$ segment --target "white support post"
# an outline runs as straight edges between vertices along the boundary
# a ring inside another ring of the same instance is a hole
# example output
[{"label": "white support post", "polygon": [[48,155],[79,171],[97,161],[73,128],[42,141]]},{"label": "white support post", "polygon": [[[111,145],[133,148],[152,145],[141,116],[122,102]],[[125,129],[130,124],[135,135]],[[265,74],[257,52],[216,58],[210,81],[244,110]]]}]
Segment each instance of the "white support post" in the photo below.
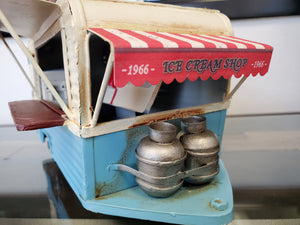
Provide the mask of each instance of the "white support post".
[{"label": "white support post", "polygon": [[113,52],[111,52],[108,59],[105,72],[101,86],[99,92],[93,117],[91,123],[91,127],[95,127],[99,117],[101,108],[103,103],[103,101],[106,91],[108,83],[109,82],[113,66]]},{"label": "white support post", "polygon": [[62,109],[66,114],[68,118],[72,120],[73,116],[69,109],[64,102],[55,89],[51,83],[38,64],[33,57],[30,52],[24,44],[14,29],[11,25],[6,17],[0,9],[0,20],[1,20],[3,24],[14,39],[21,49],[34,68],[45,84],[49,89],[51,93],[57,101],[60,106]]},{"label": "white support post", "polygon": [[[85,71],[86,75],[85,78],[85,84],[87,85],[85,89],[86,90],[90,90],[91,85],[91,78],[90,61],[90,56],[89,43],[91,35],[90,31],[89,33],[87,33],[84,43],[85,59]],[[91,111],[92,100],[91,91],[88,93],[86,93],[86,104],[88,104],[89,108],[88,114],[88,118],[89,124],[92,119],[92,109]]]}]

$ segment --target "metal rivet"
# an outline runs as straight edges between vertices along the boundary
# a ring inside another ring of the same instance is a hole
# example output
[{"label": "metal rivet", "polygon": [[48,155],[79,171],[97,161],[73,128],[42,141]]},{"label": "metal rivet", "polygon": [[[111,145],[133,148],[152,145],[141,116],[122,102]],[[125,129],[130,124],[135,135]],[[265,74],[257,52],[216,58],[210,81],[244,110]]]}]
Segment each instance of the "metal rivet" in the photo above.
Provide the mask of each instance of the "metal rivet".
[{"label": "metal rivet", "polygon": [[177,214],[174,212],[170,212],[170,215],[174,217],[176,217]]},{"label": "metal rivet", "polygon": [[228,202],[219,198],[217,198],[211,201],[211,207],[219,211],[223,211],[227,209],[228,207]]}]

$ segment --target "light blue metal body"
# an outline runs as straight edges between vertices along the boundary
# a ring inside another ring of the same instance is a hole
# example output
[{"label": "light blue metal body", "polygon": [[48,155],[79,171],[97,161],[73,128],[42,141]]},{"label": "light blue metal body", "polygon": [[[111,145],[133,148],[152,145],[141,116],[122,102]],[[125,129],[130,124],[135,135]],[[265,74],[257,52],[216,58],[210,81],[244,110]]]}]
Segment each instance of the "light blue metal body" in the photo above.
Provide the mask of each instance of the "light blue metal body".
[{"label": "light blue metal body", "polygon": [[[59,127],[44,129],[41,130],[41,137],[43,142],[46,135],[49,140],[49,144],[52,155],[65,177],[85,208],[92,211],[106,214],[172,223],[185,224],[227,224],[232,220],[233,214],[233,203],[232,190],[229,178],[225,168],[220,159],[220,172],[211,183],[205,185],[195,186],[183,186],[180,190],[170,197],[166,198],[155,198],[147,196],[137,185],[134,176],[126,172],[109,170],[109,165],[117,163],[127,165],[131,167],[136,168],[135,150],[139,142],[143,137],[147,136],[149,131],[147,125],[126,130],[90,138],[81,138],[74,135],[65,127]],[[226,110],[205,114],[207,121],[207,127],[215,133],[221,142],[222,138],[226,114]],[[180,129],[180,119],[169,121],[175,125]]]}]

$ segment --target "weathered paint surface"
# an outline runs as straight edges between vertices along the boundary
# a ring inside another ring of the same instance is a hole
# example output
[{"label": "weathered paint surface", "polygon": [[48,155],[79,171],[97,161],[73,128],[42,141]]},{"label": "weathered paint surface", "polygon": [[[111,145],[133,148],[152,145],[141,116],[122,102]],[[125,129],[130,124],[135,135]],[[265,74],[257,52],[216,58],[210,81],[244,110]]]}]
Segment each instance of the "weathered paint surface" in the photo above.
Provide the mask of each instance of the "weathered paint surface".
[{"label": "weathered paint surface", "polygon": [[147,125],[155,121],[167,121],[182,118],[193,115],[206,114],[220,111],[225,110],[228,108],[230,101],[223,101],[225,102],[220,102],[199,106],[180,109],[172,110],[165,111],[156,113],[148,114],[136,117],[117,120],[101,123],[96,126],[97,127],[92,128],[88,127],[84,127],[80,130],[73,126],[72,127],[72,123],[68,123],[68,127],[72,130],[72,132],[80,136],[85,138],[95,136],[112,133],[137,127]]},{"label": "weathered paint surface", "polygon": [[136,128],[105,135],[99,136],[94,138],[95,171],[95,181],[96,185],[95,190],[97,197],[113,193],[114,192],[122,190],[129,187],[136,186],[135,178],[130,174],[124,172],[116,171],[109,171],[108,168],[110,164],[117,163],[125,164],[132,167],[136,168],[135,150],[140,140],[147,135],[148,131],[147,127],[138,127]]},{"label": "weathered paint surface", "polygon": [[[233,200],[232,191],[229,178],[225,168],[222,162],[220,162],[220,172],[214,180],[209,184],[197,186],[184,186],[172,196],[167,198],[154,198],[147,195],[138,187],[134,187],[118,192],[98,198],[94,200],[85,201],[81,199],[82,204],[89,210],[106,214],[142,219],[179,224],[207,224],[216,225],[227,224],[233,219]],[[226,203],[225,207],[219,208],[212,207],[212,202],[216,200]]]},{"label": "weathered paint surface", "polygon": [[[184,186],[172,196],[164,199],[158,198],[152,198],[148,196],[137,186],[134,176],[128,173],[120,171],[109,171],[108,166],[113,163],[121,163],[129,166],[135,168],[136,162],[134,153],[138,143],[144,136],[148,135],[148,126],[141,126],[127,130],[103,135],[91,138],[81,138],[73,134],[65,127],[59,127],[42,130],[43,135],[47,135],[50,140],[51,152],[59,167],[77,196],[85,208],[92,211],[106,214],[182,224],[183,223],[196,224],[203,220],[207,224],[221,224],[228,223],[232,218],[232,210],[233,206],[231,186],[227,173],[222,163],[220,163],[220,172],[214,180],[207,185],[193,186]],[[205,114],[208,128],[217,134],[218,138],[222,140],[223,131],[226,114],[226,110]],[[217,198],[228,203],[228,207],[224,210],[220,211],[211,206],[211,201]],[[170,122],[177,126],[178,132],[180,128],[180,119],[170,120]]]},{"label": "weathered paint surface", "polygon": [[144,30],[158,32],[183,33],[220,35],[232,35],[233,31],[230,21],[228,17],[216,10],[187,7],[182,7],[164,4],[158,4],[143,2],[106,1],[97,1],[83,0],[82,2],[86,17],[86,20],[89,27],[97,27],[119,29],[140,30]]},{"label": "weathered paint surface", "polygon": [[172,120],[179,118],[184,118],[192,115],[196,115],[203,114],[205,109],[199,108],[196,109],[186,110],[185,111],[181,110],[177,110],[166,115],[157,114],[157,115],[154,114],[153,116],[149,118],[145,117],[138,118],[133,125],[132,124],[129,128],[137,127],[139,126],[148,125],[153,122],[163,121],[167,121]]},{"label": "weathered paint surface", "polygon": [[93,143],[93,138],[88,138],[86,139],[80,138],[69,131],[67,127],[63,126],[58,127],[54,127],[40,130],[42,140],[43,142],[45,136],[48,138],[50,150],[53,158],[56,162],[70,185],[75,193],[85,199],[93,199],[94,197],[95,184],[94,173],[94,166]]},{"label": "weathered paint surface", "polygon": [[[135,149],[142,138],[149,134],[148,126],[141,126],[123,131],[99,136],[94,138],[95,174],[95,181],[96,185],[95,190],[97,197],[99,197],[129,188],[137,185],[134,176],[128,173],[121,171],[109,171],[108,168],[110,164],[123,164],[136,169]],[[208,129],[212,130],[216,134],[220,141],[222,140],[223,129],[225,121],[226,110],[206,114]],[[180,119],[177,119],[168,121],[177,126],[177,132],[179,132],[181,128],[181,124]]]}]

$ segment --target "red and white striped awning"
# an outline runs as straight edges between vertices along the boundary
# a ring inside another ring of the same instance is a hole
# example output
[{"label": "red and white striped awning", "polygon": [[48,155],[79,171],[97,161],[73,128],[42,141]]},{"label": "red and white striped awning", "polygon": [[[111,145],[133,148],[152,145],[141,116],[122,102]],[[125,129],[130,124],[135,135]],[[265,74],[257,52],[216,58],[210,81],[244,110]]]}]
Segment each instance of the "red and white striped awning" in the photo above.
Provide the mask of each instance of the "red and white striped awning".
[{"label": "red and white striped awning", "polygon": [[222,36],[180,34],[123,30],[95,28],[89,28],[90,31],[98,35],[110,43],[111,48],[114,52],[114,65],[113,72],[114,86],[119,87],[123,87],[129,82],[136,86],[142,86],[147,80],[150,84],[155,85],[162,81],[166,83],[171,83],[175,78],[178,82],[182,82],[187,78],[191,81],[198,79],[206,80],[210,77],[215,80],[220,78],[221,76],[227,79],[234,75],[235,77],[248,76],[251,74],[255,77],[257,74],[264,75],[268,70],[273,49],[271,46],[234,37]]}]

